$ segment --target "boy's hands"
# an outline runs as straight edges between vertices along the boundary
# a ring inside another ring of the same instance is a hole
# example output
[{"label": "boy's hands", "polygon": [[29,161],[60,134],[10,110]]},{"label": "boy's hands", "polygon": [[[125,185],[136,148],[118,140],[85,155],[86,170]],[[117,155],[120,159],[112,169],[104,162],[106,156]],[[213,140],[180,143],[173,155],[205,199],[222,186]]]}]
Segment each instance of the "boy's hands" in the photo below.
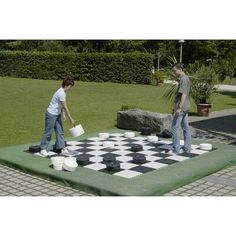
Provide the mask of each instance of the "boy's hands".
[{"label": "boy's hands", "polygon": [[74,125],[75,127],[75,121],[72,117],[70,120],[73,127]]},{"label": "boy's hands", "polygon": [[65,112],[62,112],[62,118],[65,123],[66,120],[66,116]]}]

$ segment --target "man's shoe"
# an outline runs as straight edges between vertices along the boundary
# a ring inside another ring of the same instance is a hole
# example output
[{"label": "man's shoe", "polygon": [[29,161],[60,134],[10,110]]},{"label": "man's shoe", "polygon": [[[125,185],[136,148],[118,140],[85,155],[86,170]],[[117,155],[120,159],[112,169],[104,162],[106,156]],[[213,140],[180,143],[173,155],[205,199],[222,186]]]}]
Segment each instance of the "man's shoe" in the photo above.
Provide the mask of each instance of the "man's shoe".
[{"label": "man's shoe", "polygon": [[184,152],[181,148],[180,151],[177,153],[172,150],[171,149],[168,153],[167,151],[167,154],[171,154],[176,155],[184,153]]},{"label": "man's shoe", "polygon": [[45,150],[41,150],[40,153],[42,156],[47,157],[49,156],[49,152],[48,154],[47,150],[43,149]]}]

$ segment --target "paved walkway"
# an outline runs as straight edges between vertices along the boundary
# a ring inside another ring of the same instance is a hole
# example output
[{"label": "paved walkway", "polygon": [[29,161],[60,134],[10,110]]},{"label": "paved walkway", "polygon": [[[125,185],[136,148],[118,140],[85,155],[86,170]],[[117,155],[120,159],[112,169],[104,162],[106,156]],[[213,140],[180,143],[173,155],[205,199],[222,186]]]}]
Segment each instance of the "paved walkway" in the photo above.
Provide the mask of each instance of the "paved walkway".
[{"label": "paved walkway", "polygon": [[236,86],[234,85],[228,85],[220,84],[222,85],[218,85],[214,86],[216,87],[218,91],[229,91],[236,92]]},{"label": "paved walkway", "polygon": [[192,183],[165,194],[165,195],[162,196],[236,196],[236,166],[232,166],[232,167],[227,168],[208,176],[198,180]]},{"label": "paved walkway", "polygon": [[42,178],[31,175],[0,164],[0,196],[92,196],[94,195],[78,190],[74,189],[70,187],[66,187],[56,183],[46,180]]}]

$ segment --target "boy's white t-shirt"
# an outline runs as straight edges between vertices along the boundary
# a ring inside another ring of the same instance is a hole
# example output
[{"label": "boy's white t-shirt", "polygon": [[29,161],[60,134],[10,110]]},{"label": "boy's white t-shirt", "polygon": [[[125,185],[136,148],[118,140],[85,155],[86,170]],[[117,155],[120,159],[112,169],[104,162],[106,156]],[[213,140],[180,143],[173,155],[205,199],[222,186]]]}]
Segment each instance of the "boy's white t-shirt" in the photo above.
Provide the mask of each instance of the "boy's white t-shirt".
[{"label": "boy's white t-shirt", "polygon": [[59,115],[61,113],[62,107],[62,103],[60,102],[65,101],[66,101],[66,94],[63,88],[58,89],[56,92],[55,92],[49,105],[47,109],[47,111],[51,114],[55,115]]}]

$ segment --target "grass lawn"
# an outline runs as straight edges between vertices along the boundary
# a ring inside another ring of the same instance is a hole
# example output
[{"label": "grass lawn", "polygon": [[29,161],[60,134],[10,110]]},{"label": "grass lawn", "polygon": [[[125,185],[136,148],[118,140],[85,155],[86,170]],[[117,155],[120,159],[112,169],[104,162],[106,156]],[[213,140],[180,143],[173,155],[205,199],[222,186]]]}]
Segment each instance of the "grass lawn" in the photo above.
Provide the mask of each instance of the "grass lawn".
[{"label": "grass lawn", "polygon": [[[72,116],[77,122],[82,124],[86,132],[97,132],[106,129],[113,128],[116,124],[116,117],[117,111],[121,109],[122,104],[130,104],[147,110],[164,113],[170,113],[171,103],[167,101],[163,98],[163,93],[166,85],[159,87],[148,85],[133,85],[109,83],[76,82],[75,87],[67,94],[67,100]],[[44,118],[45,112],[53,94],[61,85],[61,81],[38,80],[6,77],[0,77],[0,84],[1,89],[0,96],[1,111],[0,142],[0,147],[26,143],[39,142],[44,128]],[[213,103],[213,110],[218,110],[236,107],[235,97],[235,93],[222,93],[215,96]],[[68,120],[64,125],[65,137],[69,137],[70,124]],[[193,103],[191,112],[195,112],[196,108]]]}]

